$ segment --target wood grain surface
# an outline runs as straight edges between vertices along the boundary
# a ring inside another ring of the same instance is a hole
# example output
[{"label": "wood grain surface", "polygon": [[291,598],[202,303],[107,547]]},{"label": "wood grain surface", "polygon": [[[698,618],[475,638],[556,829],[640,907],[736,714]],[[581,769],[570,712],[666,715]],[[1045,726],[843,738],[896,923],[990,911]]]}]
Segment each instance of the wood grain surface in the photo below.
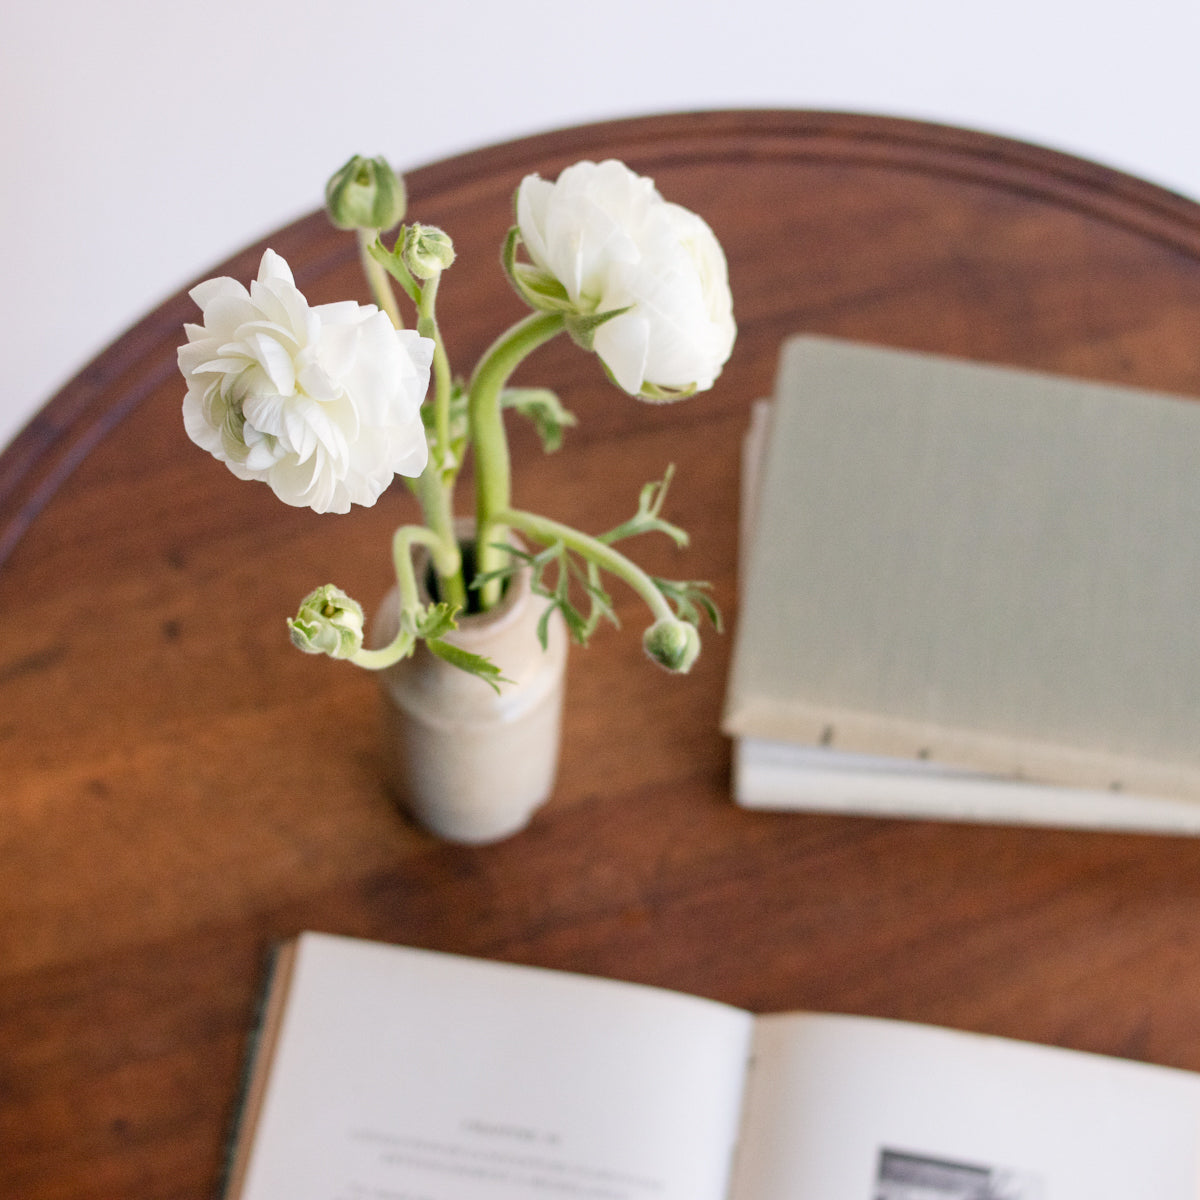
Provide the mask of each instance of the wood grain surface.
[{"label": "wood grain surface", "polygon": [[[695,672],[672,679],[641,659],[642,611],[628,592],[616,595],[623,625],[572,651],[560,787],[526,833],[493,848],[441,845],[400,818],[382,783],[374,683],[364,671],[292,651],[283,622],[309,588],[330,579],[371,602],[386,589],[388,534],[415,509],[399,486],[374,508],[339,517],[289,509],[259,485],[239,482],[185,439],[175,350],[194,306],[179,295],[149,315],[66,387],[0,457],[0,903],[0,1194],[26,1200],[211,1197],[217,1186],[267,947],[305,927],[667,985],[762,1011],[805,1008],[908,1018],[1200,1069],[1200,841],[739,811],[728,800],[729,747],[717,731],[730,639],[709,636]],[[646,543],[654,567],[711,582],[729,620],[737,620],[734,567],[739,445],[750,402],[770,390],[780,340],[801,329],[1200,395],[1200,207],[1154,187],[1079,160],[975,133],[862,115],[734,112],[647,118],[543,135],[413,171],[410,216],[450,230],[460,255],[440,294],[450,353],[462,370],[521,309],[497,265],[515,186],[528,171],[551,176],[579,157],[620,157],[711,223],[728,253],[741,337],[714,390],[679,406],[642,406],[607,385],[595,361],[562,339],[531,359],[519,378],[553,385],[581,418],[562,452],[543,461],[525,429],[515,431],[516,503],[598,530],[631,513],[640,484],[677,464],[669,514],[693,533],[688,552]],[[352,240],[314,214],[271,237],[312,302],[365,296]],[[205,274],[253,276],[262,245]]]}]

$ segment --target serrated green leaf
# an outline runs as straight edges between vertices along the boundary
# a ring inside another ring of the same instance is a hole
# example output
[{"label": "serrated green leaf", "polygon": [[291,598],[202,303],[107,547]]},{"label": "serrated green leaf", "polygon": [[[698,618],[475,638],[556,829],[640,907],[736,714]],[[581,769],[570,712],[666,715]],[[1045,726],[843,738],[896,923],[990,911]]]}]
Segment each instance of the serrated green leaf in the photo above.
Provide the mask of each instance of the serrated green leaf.
[{"label": "serrated green leaf", "polygon": [[675,472],[674,464],[670,463],[667,468],[661,480],[650,482],[644,485],[639,494],[639,514],[651,517],[658,517],[666,497]]},{"label": "serrated green leaf", "polygon": [[666,598],[674,604],[678,618],[699,625],[702,612],[718,633],[723,631],[723,620],[719,609],[708,593],[712,585],[703,581],[675,581],[654,577],[653,581]]},{"label": "serrated green leaf", "polygon": [[608,594],[600,585],[600,572],[594,563],[588,562],[588,587],[591,597],[592,609],[589,615],[589,623],[592,631],[602,618],[607,619],[614,627],[620,628],[620,622]]},{"label": "serrated green leaf", "polygon": [[590,637],[602,619],[608,619],[616,628],[620,625],[608,592],[601,586],[599,568],[590,561],[582,562],[576,557],[570,557],[567,561],[571,576],[578,581],[588,599],[589,609],[586,619],[586,636]]},{"label": "serrated green leaf", "polygon": [[722,614],[712,597],[705,593],[701,593],[694,597],[695,601],[703,611],[716,632],[720,633],[724,631]]},{"label": "serrated green leaf", "polygon": [[488,571],[477,573],[468,586],[473,590],[481,589],[491,581],[508,581],[520,570],[530,567],[535,585],[538,578],[539,567],[538,563],[542,555],[535,556],[512,545],[495,544],[494,548],[506,551],[510,556],[512,561]]},{"label": "serrated green leaf", "polygon": [[505,389],[501,395],[502,407],[513,409],[533,423],[546,453],[552,453],[561,447],[564,428],[575,426],[577,421],[573,414],[566,410],[555,393],[546,388],[529,388],[525,389]]},{"label": "serrated green leaf", "polygon": [[416,623],[416,635],[427,640],[442,638],[444,634],[457,627],[456,618],[459,609],[445,602],[429,605]]},{"label": "serrated green leaf", "polygon": [[571,603],[563,601],[559,603],[559,608],[563,615],[572,639],[579,644],[586,644],[587,638],[590,632],[587,621],[579,611]]},{"label": "serrated green leaf", "polygon": [[501,675],[500,668],[483,656],[468,651],[452,643],[437,638],[425,641],[430,651],[438,657],[455,667],[480,678],[499,693],[499,683],[512,682]]},{"label": "serrated green leaf", "polygon": [[638,510],[632,518],[611,530],[598,536],[599,540],[609,545],[629,537],[651,532],[660,532],[671,538],[679,549],[686,548],[690,540],[689,535],[680,527],[660,517],[660,512],[674,473],[674,467],[672,463],[667,469],[662,480],[645,484],[639,493]]}]

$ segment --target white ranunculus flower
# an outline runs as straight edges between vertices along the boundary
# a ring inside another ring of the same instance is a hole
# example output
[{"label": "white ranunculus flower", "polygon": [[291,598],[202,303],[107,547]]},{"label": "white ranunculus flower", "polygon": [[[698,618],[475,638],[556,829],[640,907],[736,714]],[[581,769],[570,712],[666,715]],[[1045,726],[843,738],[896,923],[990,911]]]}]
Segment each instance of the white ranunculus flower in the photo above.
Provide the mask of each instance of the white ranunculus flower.
[{"label": "white ranunculus flower", "polygon": [[351,301],[311,306],[297,288],[285,259],[268,248],[250,290],[228,276],[201,283],[189,293],[203,312],[203,325],[187,324],[188,343],[179,349],[178,362],[188,388],[182,409],[187,434],[240,478],[265,480],[285,503],[322,512],[348,512],[352,503],[372,505],[396,474],[418,476],[425,467],[428,451],[420,409],[429,381],[434,342],[410,330],[397,330],[379,308]]},{"label": "white ranunculus flower", "polygon": [[616,160],[599,163],[583,162],[566,169],[553,184],[531,174],[522,181],[517,196],[517,224],[531,261],[561,282],[572,304],[584,315],[631,309],[598,327],[592,345],[618,384],[629,393],[711,387],[731,352],[736,333],[724,254],[709,226],[697,215],[662,198],[652,182]]}]

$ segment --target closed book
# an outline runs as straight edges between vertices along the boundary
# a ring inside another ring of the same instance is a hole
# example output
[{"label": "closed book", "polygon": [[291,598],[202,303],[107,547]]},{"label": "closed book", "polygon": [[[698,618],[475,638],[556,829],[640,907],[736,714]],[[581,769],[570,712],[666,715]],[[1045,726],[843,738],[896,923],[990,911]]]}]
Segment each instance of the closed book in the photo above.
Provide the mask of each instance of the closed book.
[{"label": "closed book", "polygon": [[741,600],[723,726],[736,741],[734,795],[742,804],[1169,831],[1200,832],[1200,619],[1200,405],[1189,398],[805,335],[784,345],[774,394],[749,455]]}]

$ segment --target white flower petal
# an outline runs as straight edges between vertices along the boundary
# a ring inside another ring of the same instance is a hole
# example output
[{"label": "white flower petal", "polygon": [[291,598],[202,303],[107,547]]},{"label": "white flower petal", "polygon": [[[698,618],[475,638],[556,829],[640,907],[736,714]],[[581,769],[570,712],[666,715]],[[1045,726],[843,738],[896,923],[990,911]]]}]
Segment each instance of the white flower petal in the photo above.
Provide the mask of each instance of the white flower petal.
[{"label": "white flower petal", "polygon": [[360,326],[346,323],[328,325],[324,324],[314,347],[316,360],[322,370],[332,377],[342,377],[354,367],[360,340]]},{"label": "white flower petal", "polygon": [[214,295],[204,306],[204,327],[207,335],[220,342],[224,342],[236,337],[239,327],[257,317],[259,313],[243,289],[238,292],[222,291]]},{"label": "white flower petal", "polygon": [[284,258],[272,249],[267,248],[261,258],[257,281],[263,283],[281,281],[294,287],[294,278],[290,267]]},{"label": "white flower petal", "polygon": [[549,270],[549,254],[544,232],[547,209],[555,192],[555,185],[534,174],[524,178],[518,189],[517,198],[517,220],[526,249],[535,264]]},{"label": "white flower petal", "polygon": [[319,319],[322,326],[338,324],[356,324],[366,319],[368,314],[379,311],[374,305],[362,306],[353,301],[340,301],[317,306],[311,310]]},{"label": "white flower petal", "polygon": [[337,379],[316,362],[308,361],[301,364],[297,382],[299,390],[309,397],[319,402],[326,403],[336,400],[340,393]]},{"label": "white flower petal", "polygon": [[242,284],[229,277],[219,277],[200,283],[189,291],[189,296],[203,311],[219,299],[232,296],[248,300],[247,290]]},{"label": "white flower petal", "polygon": [[246,347],[269,381],[272,388],[282,396],[292,395],[296,388],[295,362],[288,349],[277,340],[260,333],[256,333],[247,339]]},{"label": "white flower petal", "polygon": [[652,384],[667,388],[710,387],[730,355],[736,333],[724,256],[712,231],[700,217],[662,199],[651,180],[639,176],[614,159],[599,163],[584,162],[566,169],[552,185],[531,175],[521,183],[517,205],[518,224],[531,261],[557,278],[581,315],[627,308],[631,311],[598,327],[593,346],[621,388],[636,395]]},{"label": "white flower petal", "polygon": [[247,439],[251,436],[251,432],[277,439],[285,434],[285,415],[290,401],[294,410],[295,404],[304,401],[270,392],[256,392],[246,397],[243,402],[242,409],[244,417],[250,428],[246,435]]},{"label": "white flower petal", "polygon": [[286,261],[269,249],[249,290],[230,278],[215,279],[199,285],[190,293],[202,309],[203,321],[186,326],[187,343],[179,348],[178,363],[188,387],[182,406],[187,436],[227,465],[238,478],[263,480],[288,504],[335,512],[347,512],[351,503],[373,504],[397,473],[415,476],[423,470],[429,453],[419,410],[429,383],[434,343],[410,330],[396,331],[378,308],[349,301],[312,307],[298,290]]},{"label": "white flower petal", "polygon": [[643,388],[651,331],[650,324],[643,315],[635,311],[610,320],[597,329],[594,341],[595,351],[612,374],[617,384],[628,393],[636,395]]}]

